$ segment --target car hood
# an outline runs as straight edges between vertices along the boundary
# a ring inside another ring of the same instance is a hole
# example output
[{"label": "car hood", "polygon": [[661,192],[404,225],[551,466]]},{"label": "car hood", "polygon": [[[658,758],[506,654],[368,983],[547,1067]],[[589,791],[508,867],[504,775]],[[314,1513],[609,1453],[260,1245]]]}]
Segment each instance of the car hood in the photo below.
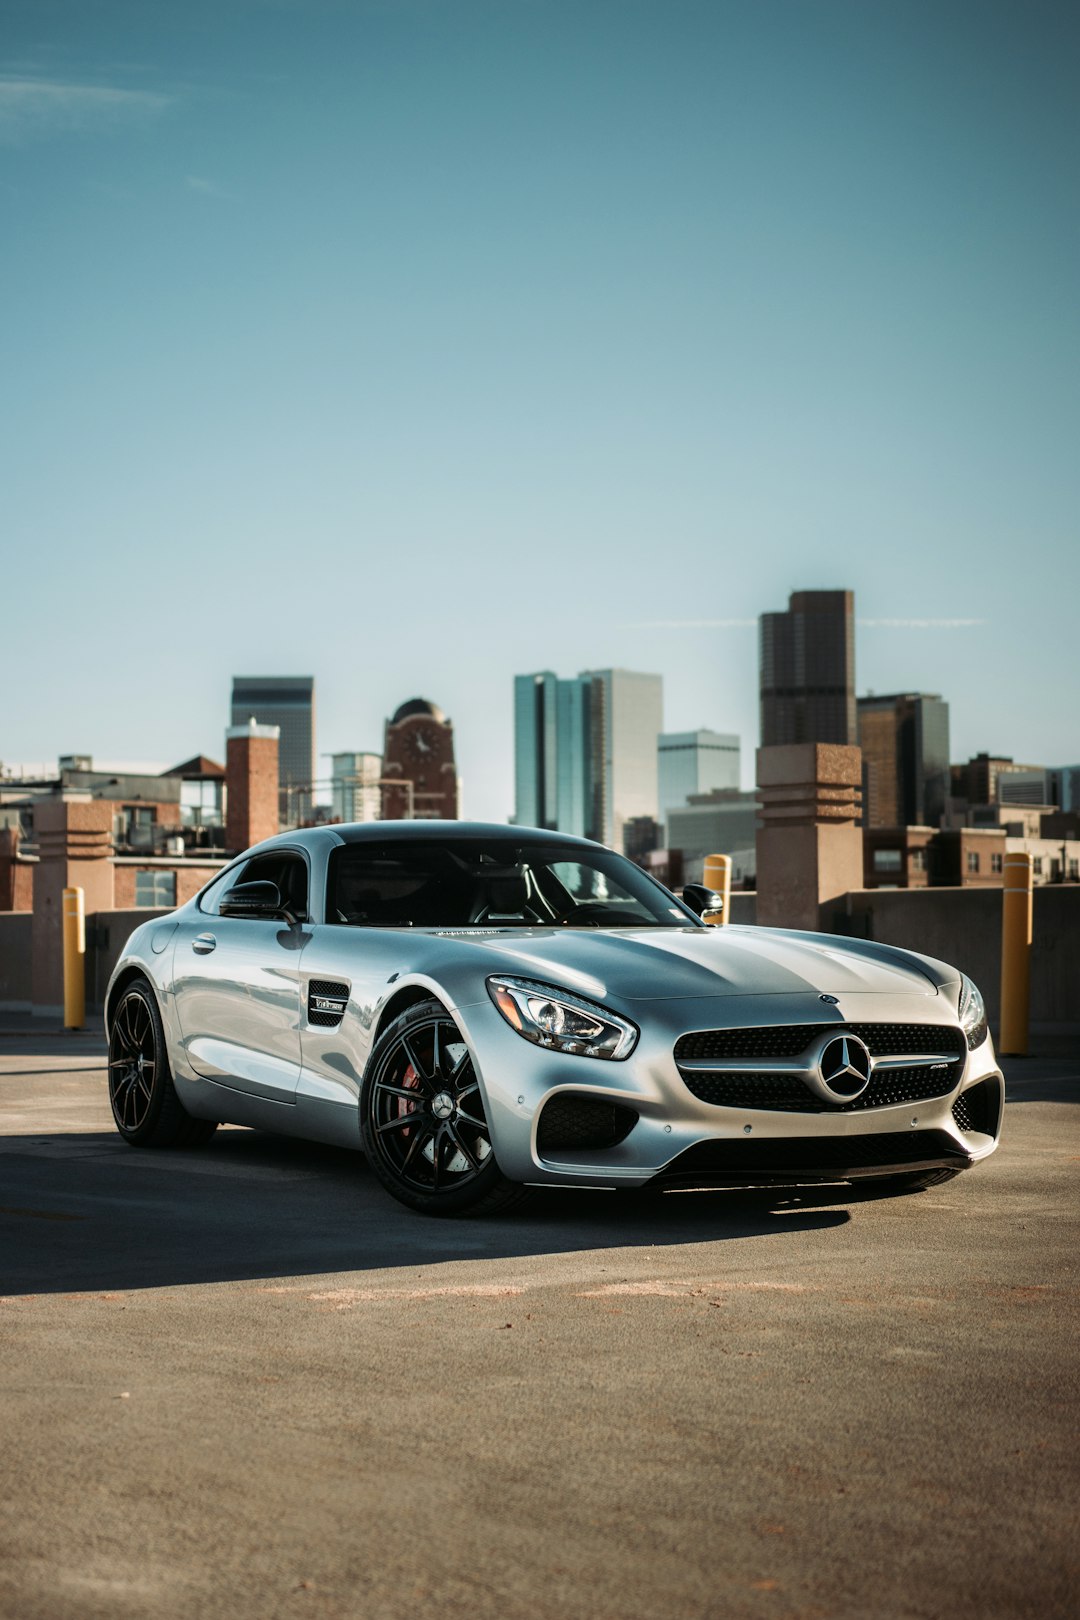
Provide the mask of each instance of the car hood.
[{"label": "car hood", "polygon": [[959,977],[952,969],[911,953],[871,942],[779,930],[730,926],[701,929],[584,930],[540,929],[493,935],[458,935],[456,942],[489,958],[484,971],[510,973],[564,986],[592,999],[611,996],[627,1000],[691,998],[725,995],[816,993],[848,996],[855,993],[933,997],[939,987]]}]

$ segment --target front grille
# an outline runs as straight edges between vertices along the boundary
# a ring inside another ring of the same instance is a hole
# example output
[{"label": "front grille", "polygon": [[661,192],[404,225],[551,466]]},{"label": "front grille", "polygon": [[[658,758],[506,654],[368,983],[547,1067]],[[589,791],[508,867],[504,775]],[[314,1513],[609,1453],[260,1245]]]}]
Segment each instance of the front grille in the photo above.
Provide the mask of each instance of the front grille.
[{"label": "front grille", "polygon": [[948,1133],[941,1131],[909,1131],[833,1138],[786,1138],[767,1141],[723,1140],[700,1142],[685,1150],[654,1179],[654,1184],[704,1185],[710,1182],[739,1184],[801,1180],[834,1180],[869,1171],[944,1166],[965,1167],[971,1160]]},{"label": "front grille", "polygon": [[689,1090],[701,1100],[713,1105],[738,1109],[805,1113],[850,1112],[914,1102],[945,1095],[952,1089],[956,1079],[953,1070],[922,1066],[915,1069],[883,1072],[873,1076],[867,1089],[858,1099],[842,1104],[827,1104],[812,1093],[797,1075],[777,1073],[684,1071],[682,1077]]},{"label": "front grille", "polygon": [[873,1057],[899,1057],[917,1054],[930,1048],[961,1058],[967,1054],[966,1042],[960,1029],[945,1025],[874,1023],[838,1023],[771,1026],[694,1032],[682,1036],[676,1043],[674,1054],[677,1062],[683,1059],[716,1059],[799,1058],[818,1037],[850,1033],[862,1039]]},{"label": "front grille", "polygon": [[997,1133],[1001,1109],[1001,1084],[995,1077],[989,1077],[962,1093],[952,1105],[952,1116],[958,1128],[965,1133],[978,1132],[993,1136]]},{"label": "front grille", "polygon": [[[796,1025],[697,1032],[681,1036],[673,1050],[683,1081],[694,1096],[711,1105],[738,1109],[808,1113],[860,1111],[915,1102],[946,1095],[955,1085],[966,1049],[963,1033],[956,1028],[918,1024],[855,1023],[835,1025]],[[720,1070],[715,1072],[683,1068],[681,1060],[730,1060],[744,1058],[800,1059],[820,1036],[850,1033],[862,1039],[874,1058],[903,1057],[931,1050],[949,1055],[948,1068],[936,1063],[903,1070],[886,1070],[873,1074],[867,1090],[854,1101],[832,1105],[814,1095],[795,1073]]]},{"label": "front grille", "polygon": [[638,1121],[639,1116],[635,1110],[594,1096],[569,1093],[557,1093],[544,1106],[537,1126],[537,1148],[542,1156],[561,1150],[585,1150],[610,1148],[623,1141]]},{"label": "front grille", "polygon": [[339,982],[311,979],[308,988],[308,1023],[315,1026],[332,1028],[340,1026],[348,1000],[349,987]]},{"label": "front grille", "polygon": [[809,1113],[823,1111],[825,1105],[812,1094],[798,1076],[773,1073],[685,1071],[682,1076],[689,1090],[701,1100],[712,1105],[733,1108]]}]

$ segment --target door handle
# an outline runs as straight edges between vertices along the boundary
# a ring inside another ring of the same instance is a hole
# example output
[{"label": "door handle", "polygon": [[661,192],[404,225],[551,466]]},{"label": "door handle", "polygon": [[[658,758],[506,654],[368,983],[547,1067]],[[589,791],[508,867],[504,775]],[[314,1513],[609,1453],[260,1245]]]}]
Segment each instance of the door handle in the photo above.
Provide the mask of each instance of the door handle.
[{"label": "door handle", "polygon": [[216,947],[216,939],[211,933],[203,933],[195,938],[192,943],[192,948],[195,953],[204,955],[212,952]]}]

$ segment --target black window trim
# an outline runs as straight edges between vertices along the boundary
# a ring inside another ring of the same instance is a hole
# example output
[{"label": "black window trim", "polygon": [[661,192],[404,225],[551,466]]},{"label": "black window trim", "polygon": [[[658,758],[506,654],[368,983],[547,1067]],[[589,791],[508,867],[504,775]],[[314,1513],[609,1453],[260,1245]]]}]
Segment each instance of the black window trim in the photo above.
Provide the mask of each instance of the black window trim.
[{"label": "black window trim", "polygon": [[226,885],[218,892],[218,901],[235,886],[241,873],[251,861],[273,855],[300,855],[304,861],[307,873],[307,904],[306,919],[310,920],[312,912],[311,904],[313,891],[312,864],[309,851],[302,845],[277,845],[270,849],[246,851],[202,888],[196,896],[197,909],[204,915],[220,916],[220,912],[210,912],[202,904],[204,897],[221,883]]}]

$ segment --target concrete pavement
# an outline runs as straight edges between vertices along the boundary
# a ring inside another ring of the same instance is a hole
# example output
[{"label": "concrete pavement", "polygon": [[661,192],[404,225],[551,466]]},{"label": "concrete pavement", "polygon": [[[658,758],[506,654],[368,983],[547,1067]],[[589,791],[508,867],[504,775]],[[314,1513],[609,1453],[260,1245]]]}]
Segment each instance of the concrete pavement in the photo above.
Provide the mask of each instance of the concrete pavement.
[{"label": "concrete pavement", "polygon": [[1080,1604],[1080,1538],[1077,1533],[1077,1275],[1080,1053],[1010,1065],[1005,1144],[989,1164],[925,1195],[873,1200],[841,1188],[799,1194],[687,1193],[657,1197],[551,1193],[504,1220],[439,1223],[409,1214],[385,1197],[359,1156],[229,1129],[196,1154],[154,1154],[126,1149],[109,1126],[100,1043],[91,1037],[0,1037],[0,1615],[15,1617],[360,1617],[774,1617],[778,1620],[1072,1615]]}]

